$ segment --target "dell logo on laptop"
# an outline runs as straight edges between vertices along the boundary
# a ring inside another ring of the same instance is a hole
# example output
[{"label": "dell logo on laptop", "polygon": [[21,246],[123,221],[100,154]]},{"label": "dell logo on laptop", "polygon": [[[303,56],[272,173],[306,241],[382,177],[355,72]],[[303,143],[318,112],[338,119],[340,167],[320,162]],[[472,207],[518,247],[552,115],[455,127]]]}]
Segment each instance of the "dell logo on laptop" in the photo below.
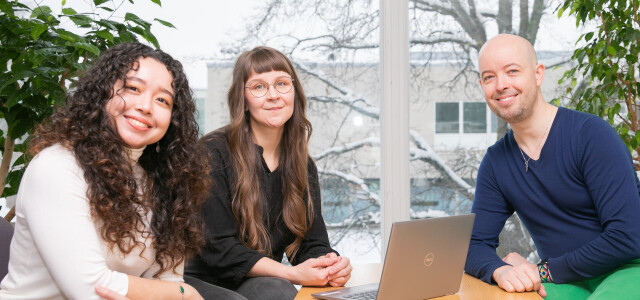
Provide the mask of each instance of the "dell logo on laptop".
[{"label": "dell logo on laptop", "polygon": [[426,267],[428,267],[433,263],[434,259],[434,255],[433,253],[429,253],[425,256],[424,261],[425,268]]}]

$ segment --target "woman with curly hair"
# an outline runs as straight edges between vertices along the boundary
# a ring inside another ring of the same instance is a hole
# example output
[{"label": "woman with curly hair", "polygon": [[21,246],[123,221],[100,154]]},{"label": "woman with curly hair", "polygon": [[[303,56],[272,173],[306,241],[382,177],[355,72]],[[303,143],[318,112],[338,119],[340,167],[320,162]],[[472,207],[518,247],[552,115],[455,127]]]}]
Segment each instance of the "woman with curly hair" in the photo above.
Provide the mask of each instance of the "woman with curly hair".
[{"label": "woman with curly hair", "polygon": [[117,45],[104,52],[78,82],[66,103],[38,128],[30,142],[30,153],[33,157],[25,171],[16,201],[16,225],[10,253],[9,272],[0,285],[0,299],[99,299],[101,295],[109,298],[152,299],[202,299],[194,288],[182,282],[184,261],[194,255],[203,244],[202,221],[196,216],[210,186],[207,161],[197,143],[198,127],[194,117],[195,107],[182,65],[166,53],[138,43]]},{"label": "woman with curly hair", "polygon": [[[327,285],[340,286],[346,284],[352,269],[348,258],[338,256],[336,251],[331,248],[321,212],[321,200],[317,169],[309,154],[308,144],[312,128],[305,115],[306,101],[300,81],[289,59],[279,51],[266,47],[258,47],[242,54],[234,66],[232,84],[227,95],[231,119],[230,124],[205,136],[201,140],[209,150],[214,187],[203,207],[205,222],[209,230],[205,246],[199,255],[187,264],[185,280],[190,283],[205,297],[230,298],[233,293],[240,299],[293,299],[298,292],[292,284],[319,286]],[[293,267],[280,263],[285,252]],[[235,291],[222,294],[220,286]]]}]

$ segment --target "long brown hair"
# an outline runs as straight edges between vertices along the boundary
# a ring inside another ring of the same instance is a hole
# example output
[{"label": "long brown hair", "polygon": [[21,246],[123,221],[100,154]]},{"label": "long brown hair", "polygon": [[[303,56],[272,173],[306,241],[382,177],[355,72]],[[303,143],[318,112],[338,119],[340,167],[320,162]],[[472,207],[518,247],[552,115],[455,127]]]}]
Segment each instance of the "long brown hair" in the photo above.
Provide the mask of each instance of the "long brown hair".
[{"label": "long brown hair", "polygon": [[233,165],[238,179],[233,193],[232,209],[239,229],[240,239],[248,247],[270,255],[271,249],[270,239],[263,220],[263,192],[258,184],[262,166],[259,154],[253,142],[250,121],[250,115],[246,108],[245,85],[252,72],[259,73],[274,71],[282,71],[288,73],[293,79],[295,95],[294,102],[294,110],[292,116],[285,124],[279,147],[279,167],[283,184],[283,206],[282,217],[286,226],[295,236],[294,242],[286,247],[285,252],[290,260],[294,258],[313,219],[313,207],[309,192],[308,169],[309,152],[308,144],[312,131],[311,123],[306,118],[306,100],[302,86],[290,60],[279,51],[268,47],[257,47],[241,54],[234,65],[232,84],[228,92],[228,103],[231,119],[228,132]]},{"label": "long brown hair", "polygon": [[[178,265],[196,253],[204,243],[203,224],[198,213],[210,186],[209,169],[204,149],[196,142],[198,137],[198,126],[194,116],[195,106],[182,65],[167,54],[139,43],[128,43],[115,46],[104,52],[78,82],[72,94],[68,96],[66,105],[58,109],[36,131],[30,143],[29,153],[33,156],[51,145],[60,144],[73,152],[78,163],[84,171],[84,177],[88,184],[87,195],[94,221],[102,224],[100,231],[101,237],[111,247],[117,246],[121,252],[128,254],[137,246],[144,247],[144,243],[135,240],[136,233],[143,233],[145,215],[140,211],[140,207],[148,208],[154,213],[149,227],[154,235],[153,246],[156,251],[155,261],[162,267],[155,276]],[[146,177],[141,185],[141,196],[128,158],[123,154],[129,148],[119,135],[112,117],[106,110],[105,105],[118,91],[113,91],[117,79],[126,82],[126,73],[139,67],[138,59],[150,57],[164,64],[173,77],[174,102],[169,128],[160,141],[147,147],[137,162],[145,171]]]}]

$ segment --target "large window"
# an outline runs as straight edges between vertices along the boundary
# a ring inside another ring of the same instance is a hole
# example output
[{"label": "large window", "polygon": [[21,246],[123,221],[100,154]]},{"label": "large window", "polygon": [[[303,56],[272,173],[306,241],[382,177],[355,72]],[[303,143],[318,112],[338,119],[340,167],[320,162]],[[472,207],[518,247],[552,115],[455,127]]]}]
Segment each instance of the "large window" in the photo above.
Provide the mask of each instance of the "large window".
[{"label": "large window", "polygon": [[[464,6],[457,14],[442,14],[442,5],[451,8],[449,2],[411,1],[328,0],[314,2],[314,5],[301,6],[295,1],[262,1],[253,19],[247,19],[247,32],[235,34],[237,40],[224,46],[218,54],[224,59],[210,62],[208,70],[208,85],[205,121],[208,131],[226,124],[229,119],[224,96],[231,81],[231,69],[240,52],[264,44],[283,51],[292,59],[307,96],[307,114],[314,128],[310,151],[318,167],[323,197],[323,212],[332,244],[336,249],[356,262],[379,261],[381,240],[380,227],[388,211],[410,209],[412,219],[469,212],[478,166],[487,146],[495,142],[497,120],[487,108],[477,83],[478,77],[476,65],[479,36],[489,37],[496,30],[498,18],[487,18],[482,14],[466,15]],[[405,180],[400,189],[410,190],[410,197],[387,197],[389,177],[381,178],[380,174],[401,163],[410,170],[392,175]],[[408,18],[400,20],[401,13],[396,14],[391,22],[383,16],[380,4],[407,5]],[[409,44],[408,63],[393,64],[379,60],[380,55],[399,57],[406,53],[387,46],[390,39],[393,46]],[[393,106],[408,106],[408,117],[395,115],[381,124],[381,117],[389,117],[388,102],[380,102],[381,98],[394,100]],[[408,146],[410,156],[408,162],[403,158],[386,160],[389,149],[401,144]],[[399,94],[382,95],[389,85],[399,85],[409,88],[409,101]],[[409,122],[410,137],[388,135],[387,127],[399,124],[406,127]],[[480,5],[482,9],[495,9],[498,0],[486,2],[471,0],[462,5]],[[394,42],[393,37],[410,36],[406,43]],[[407,79],[401,76],[386,80],[391,73],[409,74]],[[462,26],[477,17],[477,27]],[[350,13],[335,14],[337,10]]]}]

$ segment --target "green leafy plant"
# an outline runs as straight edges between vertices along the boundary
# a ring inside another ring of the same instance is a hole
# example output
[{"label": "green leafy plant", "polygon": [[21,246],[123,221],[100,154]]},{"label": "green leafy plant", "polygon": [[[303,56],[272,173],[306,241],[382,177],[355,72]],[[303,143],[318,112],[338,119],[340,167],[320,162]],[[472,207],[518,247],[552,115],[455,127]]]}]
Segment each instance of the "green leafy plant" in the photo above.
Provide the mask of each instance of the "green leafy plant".
[{"label": "green leafy plant", "polygon": [[[67,91],[72,88],[78,77],[102,51],[112,45],[127,42],[137,41],[141,38],[159,49],[159,44],[156,38],[151,32],[152,23],[144,20],[132,13],[127,13],[122,17],[116,17],[117,8],[127,1],[133,4],[133,0],[110,1],[106,0],[93,0],[91,13],[79,13],[62,1],[62,13],[58,15],[52,13],[52,9],[47,6],[30,7],[18,1],[0,0],[0,119],[4,119],[6,126],[1,132],[0,145],[3,154],[0,166],[0,178],[5,184],[0,187],[0,194],[4,197],[16,194],[26,165],[24,154],[29,138],[36,125],[52,113],[56,106],[64,104]],[[173,27],[172,24],[163,20],[154,19],[164,26]],[[19,157],[11,164],[13,153],[20,153]],[[160,0],[151,0],[154,4],[161,5]],[[11,211],[5,218],[10,219],[14,216]]]},{"label": "green leafy plant", "polygon": [[[580,36],[576,44],[583,42],[585,45],[576,49],[572,57],[575,63],[574,67],[565,72],[559,83],[568,83],[567,92],[570,107],[597,115],[611,123],[631,151],[636,169],[640,171],[640,135],[638,131],[640,127],[638,104],[640,88],[638,55],[640,51],[640,25],[638,11],[640,0],[567,0],[557,8],[559,18],[566,12],[576,17],[578,26],[597,24],[596,29]],[[562,99],[554,99],[556,104],[563,103]]]}]

